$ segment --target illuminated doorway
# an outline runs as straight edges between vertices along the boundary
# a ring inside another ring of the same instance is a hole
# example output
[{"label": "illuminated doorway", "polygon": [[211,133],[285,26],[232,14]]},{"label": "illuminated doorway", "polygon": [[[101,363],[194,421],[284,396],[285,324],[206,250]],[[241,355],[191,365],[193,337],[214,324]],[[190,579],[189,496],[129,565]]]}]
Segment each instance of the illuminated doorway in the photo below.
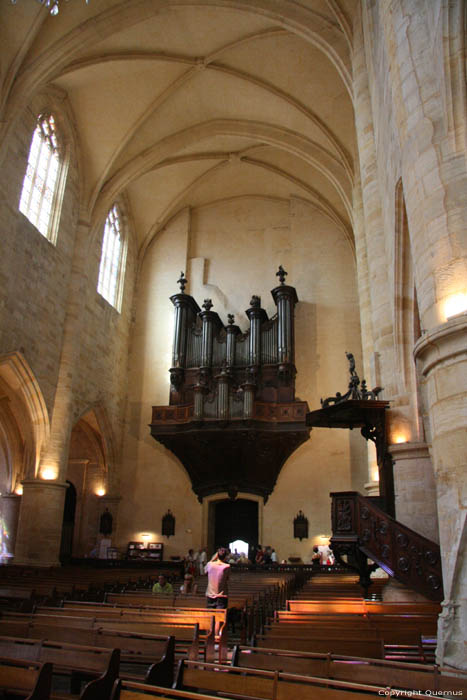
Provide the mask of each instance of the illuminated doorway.
[{"label": "illuminated doorway", "polygon": [[229,547],[229,543],[239,540],[249,544],[251,554],[251,550],[258,542],[258,502],[247,499],[238,498],[234,501],[227,499],[211,502],[209,505],[210,510],[209,517],[211,535],[209,543],[213,550],[219,547]]}]

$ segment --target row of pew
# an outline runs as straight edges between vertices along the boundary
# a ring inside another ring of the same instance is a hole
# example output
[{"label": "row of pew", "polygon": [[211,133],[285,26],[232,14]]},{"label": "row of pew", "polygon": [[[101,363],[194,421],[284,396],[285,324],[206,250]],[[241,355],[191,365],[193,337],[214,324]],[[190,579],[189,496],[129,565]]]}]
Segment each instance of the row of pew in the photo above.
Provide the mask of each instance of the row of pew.
[{"label": "row of pew", "polygon": [[254,638],[254,646],[308,652],[361,656],[380,659],[430,663],[434,661],[438,616],[440,612],[440,604],[429,602],[385,602],[374,600],[365,600],[357,594],[357,577],[350,574],[330,576],[325,574],[318,574],[301,589],[299,597],[288,600],[284,610],[276,611],[273,620]]},{"label": "row of pew", "polygon": [[[426,623],[428,629],[438,612],[426,607],[432,604],[389,604],[364,601],[356,596],[333,598],[302,598],[303,587],[298,598],[289,598],[270,614],[264,615],[265,625],[253,635],[256,646],[238,643],[233,650],[228,646],[226,611],[177,604],[178,594],[163,600],[145,591],[135,591],[117,599],[109,592],[105,603],[64,601],[60,607],[38,606],[30,614],[4,611],[0,616],[0,688],[15,692],[15,697],[29,697],[35,700],[68,700],[72,697],[84,700],[146,700],[150,697],[185,698],[192,700],[231,698],[278,700],[310,699],[361,700],[369,696],[392,694],[392,689],[416,689],[419,698],[467,693],[467,675],[425,664],[387,659],[385,643],[381,651],[367,655],[361,640],[378,641],[382,624],[385,632],[405,620],[412,621],[414,629]],[[247,605],[260,605],[271,589],[281,588],[282,582],[253,572],[236,579],[232,596]],[[309,648],[309,641],[324,640],[327,646],[319,650]],[[354,641],[343,654],[336,647],[341,640]],[[307,648],[294,648],[294,640],[298,638]],[[293,583],[288,580],[285,589],[293,593]]]},{"label": "row of pew", "polygon": [[[84,700],[147,700],[148,696],[172,698],[182,697],[192,700],[210,700],[214,698],[232,698],[276,700],[292,700],[297,697],[301,700],[368,700],[369,696],[410,695],[415,694],[419,697],[445,697],[462,696],[467,690],[467,674],[425,665],[415,665],[354,657],[297,653],[236,647],[230,666],[180,659],[174,683],[161,685],[142,683],[119,671],[119,650],[105,651],[96,648],[87,650],[71,645],[61,646],[44,643],[41,648],[37,642],[34,649],[31,643],[30,652],[37,652],[37,658],[0,659],[0,686],[32,700],[69,700],[72,696]],[[54,690],[52,672],[70,676],[70,694]],[[7,641],[2,640],[2,650],[6,649]],[[82,691],[79,685],[88,680]]]}]

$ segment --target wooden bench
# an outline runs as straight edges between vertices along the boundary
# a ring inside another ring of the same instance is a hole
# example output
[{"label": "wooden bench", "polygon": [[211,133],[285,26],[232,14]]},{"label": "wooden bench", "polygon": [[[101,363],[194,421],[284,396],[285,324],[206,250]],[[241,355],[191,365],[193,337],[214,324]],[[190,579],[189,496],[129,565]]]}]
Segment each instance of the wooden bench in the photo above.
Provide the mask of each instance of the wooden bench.
[{"label": "wooden bench", "polygon": [[271,671],[195,663],[182,660],[179,664],[176,681],[174,688],[212,694],[219,693],[225,696],[237,698],[263,698],[269,700],[292,700],[296,698],[303,700],[367,700],[371,697],[386,695],[386,689],[379,685],[368,685],[338,680]]},{"label": "wooden bench", "polygon": [[316,600],[312,600],[292,599],[287,601],[286,609],[295,612],[349,613],[368,614],[374,613],[387,614],[430,614],[439,615],[441,609],[439,603],[421,602],[401,602],[389,603],[373,601],[348,601],[341,602],[337,599],[328,601]]},{"label": "wooden bench", "polygon": [[48,700],[50,696],[51,685],[52,681],[52,665],[49,663],[45,663],[0,657],[0,691],[8,696],[22,697],[28,700]]},{"label": "wooden bench", "polygon": [[367,684],[378,684],[395,688],[401,688],[437,691],[441,690],[450,692],[461,690],[467,694],[467,672],[459,672],[459,676],[452,675],[452,670],[440,668],[433,665],[423,665],[332,654],[321,654],[242,646],[238,645],[234,648],[231,663],[234,666],[309,675]]},{"label": "wooden bench", "polygon": [[[128,682],[118,679],[115,684],[111,698],[111,700],[148,700],[148,698],[166,698],[172,700],[213,700],[215,696],[190,692],[151,686],[143,684]],[[215,700],[228,700],[224,696],[216,695]]]},{"label": "wooden bench", "polygon": [[403,619],[396,622],[386,623],[374,623],[368,620],[356,623],[341,621],[328,622],[316,621],[311,623],[307,621],[293,622],[282,622],[274,623],[264,631],[263,637],[271,638],[279,636],[283,638],[289,636],[330,637],[355,635],[361,638],[378,638],[383,639],[385,644],[416,644],[420,643],[422,635],[436,635],[436,626],[412,624]]},{"label": "wooden bench", "polygon": [[280,637],[274,638],[258,636],[256,642],[258,647],[273,648],[279,649],[325,653],[333,653],[345,655],[354,655],[380,659],[384,658],[384,645],[382,639],[375,639],[361,638],[349,636],[349,638],[335,637],[308,637],[304,636],[286,637]]},{"label": "wooden bench", "polygon": [[[152,622],[165,625],[169,625],[183,623],[198,624],[200,633],[206,637],[206,661],[214,661],[214,643],[218,643],[218,662],[224,662],[227,657],[228,634],[227,625],[227,610],[198,608],[161,608],[149,606],[145,607],[125,607],[105,603],[101,604],[69,604],[65,602],[63,608],[58,609],[56,613],[74,616],[88,616],[103,624],[108,625],[111,619],[111,625],[116,620],[119,625],[123,622],[129,621],[134,622]],[[43,614],[48,611],[53,615],[54,608],[36,607],[36,613]],[[215,639],[212,639],[213,617],[215,621],[214,627]]]},{"label": "wooden bench", "polygon": [[50,696],[59,699],[79,695],[82,681],[89,681],[82,691],[80,697],[84,700],[95,700],[109,698],[113,682],[118,675],[119,665],[119,650],[111,650],[43,640],[12,638],[0,638],[0,645],[1,653],[7,653],[9,657],[19,659],[53,664],[53,675],[66,676],[70,678],[70,693],[55,692]]},{"label": "wooden bench", "polygon": [[134,622],[119,622],[113,619],[106,624],[91,617],[80,618],[72,616],[56,615],[27,615],[17,616],[13,615],[6,617],[1,617],[0,622],[0,635],[29,638],[42,638],[63,641],[69,640],[69,630],[73,630],[73,637],[77,643],[83,642],[88,639],[89,631],[94,631],[102,629],[140,635],[150,635],[160,637],[174,637],[177,651],[182,654],[187,654],[190,659],[197,660],[202,650],[204,657],[214,660],[215,647],[214,618],[212,618],[212,629],[200,640],[199,624],[195,623],[191,624],[185,623],[167,625],[154,623]]},{"label": "wooden bench", "polygon": [[[58,642],[110,649],[120,649],[120,661],[131,666],[131,671],[123,673],[120,668],[120,675],[126,679],[142,681],[146,683],[162,686],[168,686],[172,685],[175,659],[174,648],[174,638],[117,631],[103,628],[92,630],[86,630],[64,627],[54,631],[54,637],[53,641]],[[16,638],[8,637],[0,638],[0,650],[5,640],[9,643]]]},{"label": "wooden bench", "polygon": [[[79,695],[81,700],[104,700],[110,697],[113,684],[119,673],[120,653],[119,649],[107,649],[90,646],[84,646],[40,639],[25,639],[0,637],[0,655],[10,658],[53,664],[53,674],[70,677],[70,693],[52,692],[51,697],[57,700],[68,698],[72,695]],[[82,680],[88,681],[80,694]]]}]

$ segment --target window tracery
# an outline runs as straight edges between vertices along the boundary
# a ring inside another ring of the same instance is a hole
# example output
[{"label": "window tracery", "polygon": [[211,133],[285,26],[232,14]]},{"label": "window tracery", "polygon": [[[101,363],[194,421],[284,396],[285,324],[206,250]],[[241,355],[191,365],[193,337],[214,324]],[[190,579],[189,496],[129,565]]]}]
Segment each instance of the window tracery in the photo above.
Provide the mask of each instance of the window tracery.
[{"label": "window tracery", "polygon": [[55,118],[52,114],[39,116],[35,130],[32,138],[24,180],[19,205],[19,209],[38,230],[45,237],[53,243],[55,243],[58,222],[61,206],[61,197],[59,197],[59,190],[60,176],[63,171],[64,161],[61,150],[59,137],[57,133]]},{"label": "window tracery", "polygon": [[124,234],[124,230],[122,218],[118,205],[114,204],[109,212],[105,223],[97,290],[113,307],[120,311],[123,286],[126,255],[126,238]]}]

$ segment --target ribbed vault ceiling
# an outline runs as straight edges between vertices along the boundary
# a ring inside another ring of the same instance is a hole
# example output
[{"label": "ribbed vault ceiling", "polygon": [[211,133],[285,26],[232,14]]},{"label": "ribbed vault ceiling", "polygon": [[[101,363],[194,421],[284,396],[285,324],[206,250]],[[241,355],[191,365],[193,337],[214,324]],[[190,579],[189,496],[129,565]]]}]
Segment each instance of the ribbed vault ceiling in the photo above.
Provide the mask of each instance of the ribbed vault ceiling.
[{"label": "ribbed vault ceiling", "polygon": [[141,253],[165,223],[185,206],[200,206],[219,199],[243,195],[307,199],[333,219],[351,239],[351,201],[355,152],[350,60],[351,26],[356,0],[185,0],[99,0],[62,2],[59,15],[54,17],[33,0],[19,0],[16,6],[3,1],[0,11],[2,42],[3,119],[6,130],[37,91],[54,86],[66,93],[74,117],[79,146],[82,188],[81,212],[98,226],[115,197],[124,192],[129,202]]}]

